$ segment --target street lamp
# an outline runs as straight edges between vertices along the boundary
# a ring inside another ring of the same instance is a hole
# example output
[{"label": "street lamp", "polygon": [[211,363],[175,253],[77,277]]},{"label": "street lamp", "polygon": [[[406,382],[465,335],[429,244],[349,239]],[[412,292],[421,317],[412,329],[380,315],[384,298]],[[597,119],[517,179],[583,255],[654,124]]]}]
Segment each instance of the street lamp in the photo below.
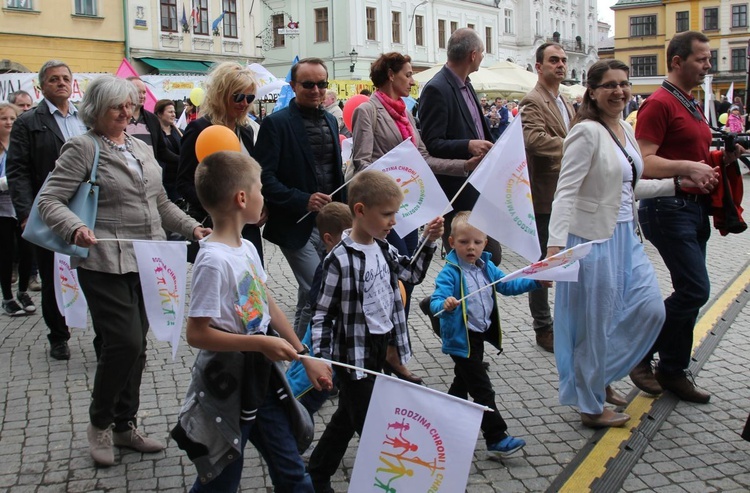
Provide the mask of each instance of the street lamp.
[{"label": "street lamp", "polygon": [[353,47],[352,50],[349,54],[351,64],[350,67],[350,73],[354,73],[355,66],[357,61],[358,53]]}]

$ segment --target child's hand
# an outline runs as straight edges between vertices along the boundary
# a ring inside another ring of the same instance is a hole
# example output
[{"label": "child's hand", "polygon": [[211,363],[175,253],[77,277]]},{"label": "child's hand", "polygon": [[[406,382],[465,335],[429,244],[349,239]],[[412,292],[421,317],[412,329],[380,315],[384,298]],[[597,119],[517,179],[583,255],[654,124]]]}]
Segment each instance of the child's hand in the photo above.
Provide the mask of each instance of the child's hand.
[{"label": "child's hand", "polygon": [[443,225],[444,221],[443,217],[439,216],[431,221],[426,225],[424,235],[428,240],[433,242],[442,237],[444,229]]},{"label": "child's hand", "polygon": [[272,361],[290,361],[298,359],[297,353],[293,346],[287,341],[279,337],[265,336],[252,336],[262,338],[260,339],[261,345],[259,351]]},{"label": "child's hand", "polygon": [[547,288],[551,288],[553,285],[553,281],[540,281],[542,280],[538,281],[542,287]]},{"label": "child's hand", "polygon": [[451,296],[447,298],[444,302],[443,306],[444,310],[448,311],[452,311],[460,305],[460,303],[456,298]]},{"label": "child's hand", "polygon": [[306,371],[308,378],[316,390],[332,390],[332,370],[330,366],[323,361],[306,358],[302,358],[302,363]]}]

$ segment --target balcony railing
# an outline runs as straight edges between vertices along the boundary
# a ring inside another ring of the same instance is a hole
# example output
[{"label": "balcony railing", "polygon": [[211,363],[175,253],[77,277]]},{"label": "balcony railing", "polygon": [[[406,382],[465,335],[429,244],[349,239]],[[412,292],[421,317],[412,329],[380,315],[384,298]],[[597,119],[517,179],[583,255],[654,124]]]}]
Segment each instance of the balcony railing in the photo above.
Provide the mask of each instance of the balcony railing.
[{"label": "balcony railing", "polygon": [[582,40],[577,40],[563,39],[555,37],[547,38],[547,42],[555,42],[560,44],[566,52],[586,53],[586,46]]}]

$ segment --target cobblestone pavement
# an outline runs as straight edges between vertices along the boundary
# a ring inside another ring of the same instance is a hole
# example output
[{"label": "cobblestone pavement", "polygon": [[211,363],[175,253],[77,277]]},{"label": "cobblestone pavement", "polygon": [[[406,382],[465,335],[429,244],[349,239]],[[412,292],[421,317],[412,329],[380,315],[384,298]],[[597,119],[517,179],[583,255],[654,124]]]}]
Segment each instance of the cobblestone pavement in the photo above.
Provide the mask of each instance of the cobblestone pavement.
[{"label": "cobblestone pavement", "polygon": [[[195,353],[183,340],[174,362],[168,344],[151,340],[141,393],[140,423],[145,433],[169,441],[165,452],[145,455],[124,449],[116,452],[117,465],[109,468],[95,468],[88,454],[86,435],[90,390],[95,368],[92,331],[74,330],[70,343],[72,357],[67,363],[50,359],[40,305],[35,315],[19,318],[0,317],[0,491],[17,492],[171,492],[186,491],[196,478],[192,464],[168,437],[184,395]],[[622,491],[639,492],[750,491],[750,444],[738,438],[750,407],[750,307],[745,307],[727,332],[698,377],[698,382],[713,394],[710,405],[678,404],[624,483]],[[480,436],[466,491],[471,493],[545,491],[595,433],[581,426],[576,409],[558,404],[554,356],[536,347],[525,295],[501,299],[505,352],[499,356],[489,350],[487,356],[500,410],[508,422],[510,433],[528,440],[523,452],[501,462],[488,459]],[[409,319],[415,355],[409,367],[431,387],[445,392],[452,378],[452,360],[440,352],[439,342],[415,304]],[[721,238],[715,230],[709,245],[709,267],[713,290],[711,303],[738,274],[747,268],[750,257],[750,232]],[[269,243],[265,248],[270,290],[287,314],[293,314],[297,285],[281,253]],[[254,448],[248,447],[241,492],[272,492],[266,469]],[[346,491],[358,443],[355,437],[335,479],[335,491]],[[647,244],[664,294],[671,292],[668,273],[656,252]],[[432,264],[427,280],[413,292],[416,301],[432,292],[434,277],[442,264],[439,258]],[[316,418],[316,435],[320,436],[336,405],[332,399]],[[520,257],[507,252],[502,262],[505,273],[526,265]],[[633,388],[628,378],[614,386],[627,395]]]}]

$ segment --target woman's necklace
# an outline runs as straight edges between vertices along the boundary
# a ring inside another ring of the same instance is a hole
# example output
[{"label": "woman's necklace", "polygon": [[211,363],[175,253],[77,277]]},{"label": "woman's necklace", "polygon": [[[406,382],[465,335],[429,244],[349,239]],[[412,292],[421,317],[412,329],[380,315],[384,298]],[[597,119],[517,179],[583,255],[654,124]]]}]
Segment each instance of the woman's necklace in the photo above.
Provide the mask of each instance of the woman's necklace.
[{"label": "woman's necklace", "polygon": [[115,142],[103,134],[99,134],[103,141],[113,150],[124,152],[129,152],[133,155],[133,146],[132,139],[125,133],[125,140],[124,144],[119,144]]}]

